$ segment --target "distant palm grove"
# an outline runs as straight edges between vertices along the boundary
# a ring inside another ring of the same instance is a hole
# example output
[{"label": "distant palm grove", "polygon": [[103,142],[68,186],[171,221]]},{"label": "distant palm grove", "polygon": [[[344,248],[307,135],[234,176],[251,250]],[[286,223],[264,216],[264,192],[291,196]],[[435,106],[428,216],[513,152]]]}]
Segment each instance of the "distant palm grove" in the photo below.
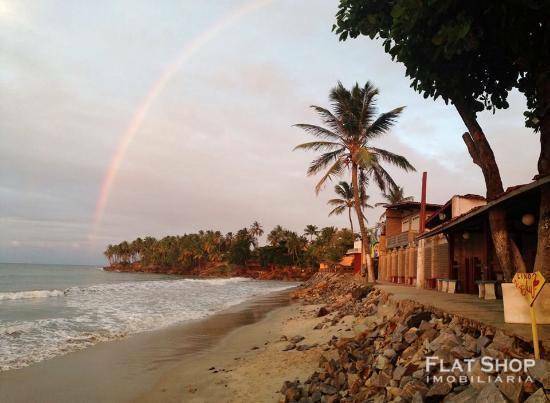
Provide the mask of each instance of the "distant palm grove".
[{"label": "distant palm grove", "polygon": [[319,228],[314,225],[307,225],[302,235],[278,225],[267,234],[265,246],[259,246],[259,239],[265,232],[257,221],[248,228],[244,228],[234,233],[230,232],[224,235],[219,231],[210,230],[176,236],[167,236],[161,239],[150,237],[138,238],[130,242],[124,241],[115,245],[109,245],[104,253],[111,266],[120,266],[138,264],[143,267],[152,267],[156,272],[160,269],[184,271],[223,265],[243,266],[251,263],[263,267],[289,266],[308,267],[317,267],[320,261],[335,262],[339,261],[348,249],[352,248],[355,236],[351,230],[332,227]]}]

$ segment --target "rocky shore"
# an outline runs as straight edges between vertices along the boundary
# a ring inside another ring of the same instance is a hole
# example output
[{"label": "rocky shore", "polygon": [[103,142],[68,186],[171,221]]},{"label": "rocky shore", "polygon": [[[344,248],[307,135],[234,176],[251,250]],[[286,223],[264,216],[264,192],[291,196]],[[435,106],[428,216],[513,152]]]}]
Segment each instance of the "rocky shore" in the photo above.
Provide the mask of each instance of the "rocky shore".
[{"label": "rocky shore", "polygon": [[136,272],[181,275],[209,278],[244,277],[262,280],[295,281],[307,281],[312,275],[316,273],[316,269],[308,268],[278,266],[263,268],[256,266],[251,267],[232,265],[223,263],[217,264],[210,264],[203,267],[199,267],[191,269],[186,269],[179,267],[162,267],[151,265],[143,265],[137,261],[133,263],[123,263],[115,264],[102,268],[107,271],[126,272]]},{"label": "rocky shore", "polygon": [[[390,295],[377,288],[371,288],[353,277],[334,274],[317,274],[293,295],[305,304],[323,304],[314,314],[323,318],[313,329],[325,332],[333,327],[333,336],[326,345],[314,346],[320,353],[318,368],[305,379],[288,379],[281,387],[281,401],[288,402],[460,402],[549,402],[546,392],[550,386],[550,361],[543,360],[522,362],[533,357],[530,344],[489,326],[410,301],[393,301]],[[311,348],[305,340],[291,339],[283,351],[306,349]],[[351,337],[342,337],[335,330],[343,326],[353,331]],[[511,363],[514,358],[514,366],[497,367],[496,363]],[[493,363],[493,370],[487,371],[487,363]]]}]

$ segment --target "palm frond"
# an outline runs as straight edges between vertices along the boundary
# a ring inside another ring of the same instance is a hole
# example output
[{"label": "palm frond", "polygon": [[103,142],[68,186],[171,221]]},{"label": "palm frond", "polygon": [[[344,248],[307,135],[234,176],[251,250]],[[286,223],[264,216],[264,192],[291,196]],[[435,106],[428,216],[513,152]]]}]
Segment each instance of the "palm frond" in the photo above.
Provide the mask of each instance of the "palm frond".
[{"label": "palm frond", "polygon": [[361,147],[354,153],[353,158],[354,160],[360,168],[368,170],[372,165],[376,157],[376,155],[371,152],[369,148],[363,147]]},{"label": "palm frond", "polygon": [[342,199],[331,199],[327,201],[327,204],[332,205],[344,205],[348,202],[346,200]]},{"label": "palm frond", "polygon": [[393,153],[389,151],[373,147],[368,147],[369,151],[374,154],[378,155],[381,159],[398,167],[408,172],[411,171],[416,171],[416,169],[410,164],[406,158],[400,155]]},{"label": "palm frond", "polygon": [[385,133],[396,123],[397,119],[405,107],[400,107],[388,112],[380,114],[376,120],[370,124],[370,126],[366,129],[365,133],[366,139],[371,139],[376,137]]},{"label": "palm frond", "polygon": [[309,142],[301,144],[295,147],[294,147],[293,151],[300,150],[313,150],[318,151],[320,150],[331,151],[338,147],[342,147],[342,145],[338,143],[327,141],[312,141],[314,142]]},{"label": "palm frond", "polygon": [[339,133],[341,135],[345,133],[346,131],[342,123],[332,112],[325,108],[315,105],[311,105],[311,108],[315,110],[320,116],[324,123],[332,129],[332,131]]},{"label": "palm frond", "polygon": [[340,136],[335,132],[323,127],[317,125],[300,123],[292,126],[297,127],[316,137],[324,139],[340,140]]},{"label": "palm frond", "polygon": [[339,215],[343,213],[347,208],[346,206],[340,206],[336,207],[332,210],[329,212],[328,216],[337,215]]},{"label": "palm frond", "polygon": [[309,176],[317,174],[320,171],[328,166],[332,161],[336,159],[345,151],[345,147],[337,150],[325,153],[316,159],[312,161],[307,171],[307,175]]},{"label": "palm frond", "polygon": [[345,168],[342,157],[336,159],[335,163],[329,168],[315,187],[316,194],[318,194],[324,185],[327,180],[331,180],[335,176],[340,176]]}]

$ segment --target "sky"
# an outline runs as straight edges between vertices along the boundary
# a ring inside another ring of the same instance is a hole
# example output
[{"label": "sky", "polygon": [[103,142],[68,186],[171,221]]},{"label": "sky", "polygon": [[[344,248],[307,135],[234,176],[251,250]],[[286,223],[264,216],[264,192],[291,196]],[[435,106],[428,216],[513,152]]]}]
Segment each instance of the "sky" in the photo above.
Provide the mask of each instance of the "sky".
[{"label": "sky", "polygon": [[[389,167],[396,182],[405,187],[405,192],[419,200],[422,170],[428,172],[428,202],[443,203],[455,194],[485,193],[482,171],[472,163],[460,136],[466,129],[452,106],[424,98],[411,89],[402,65],[392,62],[379,43],[364,37],[341,43],[331,31],[338,2],[334,0],[216,0],[194,1],[102,0],[98,1],[0,0],[0,262],[102,264],[105,245],[150,235],[158,237],[210,229],[233,232],[258,220],[267,232],[277,224],[301,233],[306,225],[347,227],[347,215],[328,217],[327,200],[333,197],[333,182],[318,195],[313,191],[318,178],[305,176],[307,167],[316,154],[292,150],[295,145],[311,139],[292,124],[299,123],[321,123],[309,105],[328,106],[328,92],[340,80],[345,86],[372,81],[380,90],[378,105],[380,113],[401,106],[407,106],[393,130],[372,144],[406,156],[418,171],[411,174]],[[523,125],[524,98],[518,93],[511,93],[509,110],[483,113],[478,117],[494,150],[505,187],[529,182],[535,174],[539,148],[538,137]],[[373,224],[383,211],[379,208],[367,211],[369,222]],[[369,191],[372,203],[382,201],[380,191],[373,186]],[[107,193],[104,186],[109,171],[113,182]],[[133,131],[131,140],[122,147],[129,130]],[[113,170],[113,160],[118,155],[118,168]],[[97,207],[103,193],[104,204]]]}]

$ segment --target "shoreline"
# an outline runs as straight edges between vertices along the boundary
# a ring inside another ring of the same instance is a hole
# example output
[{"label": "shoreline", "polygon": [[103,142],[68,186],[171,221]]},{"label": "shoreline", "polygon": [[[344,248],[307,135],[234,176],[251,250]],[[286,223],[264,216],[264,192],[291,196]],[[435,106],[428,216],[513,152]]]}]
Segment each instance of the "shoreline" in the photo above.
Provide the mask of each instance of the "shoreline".
[{"label": "shoreline", "polygon": [[216,347],[220,341],[237,329],[255,324],[265,319],[269,312],[291,304],[290,295],[292,288],[256,297],[205,318],[127,337],[117,340],[102,342],[88,348],[63,355],[22,368],[0,372],[0,402],[49,401],[53,402],[74,401],[131,401],[147,393],[176,367],[190,364],[200,355]]}]

